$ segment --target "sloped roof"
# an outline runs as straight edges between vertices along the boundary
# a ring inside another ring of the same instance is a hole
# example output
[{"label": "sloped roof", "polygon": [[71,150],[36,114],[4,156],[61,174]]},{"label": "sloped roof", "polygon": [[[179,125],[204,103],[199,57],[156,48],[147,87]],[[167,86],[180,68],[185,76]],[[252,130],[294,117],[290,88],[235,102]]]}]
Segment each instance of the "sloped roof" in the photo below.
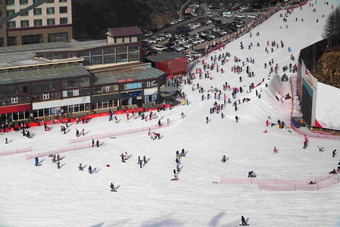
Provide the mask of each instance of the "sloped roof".
[{"label": "sloped roof", "polygon": [[140,29],[136,26],[131,26],[133,27],[124,27],[112,28],[108,28],[109,33],[110,31],[110,36],[113,37],[121,37],[132,36],[141,35],[142,33]]},{"label": "sloped roof", "polygon": [[163,52],[163,53],[155,55],[153,55],[146,57],[146,59],[152,62],[158,62],[174,59],[182,57],[184,57],[186,56],[178,52]]}]

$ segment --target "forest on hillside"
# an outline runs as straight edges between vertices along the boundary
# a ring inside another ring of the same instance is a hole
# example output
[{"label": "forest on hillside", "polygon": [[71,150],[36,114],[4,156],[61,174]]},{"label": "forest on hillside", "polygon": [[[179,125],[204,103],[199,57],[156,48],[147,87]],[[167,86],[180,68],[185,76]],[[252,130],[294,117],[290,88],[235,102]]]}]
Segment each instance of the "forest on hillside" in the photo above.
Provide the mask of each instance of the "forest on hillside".
[{"label": "forest on hillside", "polygon": [[[177,13],[180,9],[180,7],[188,0],[94,0],[72,0],[73,28],[73,37],[77,40],[90,40],[105,39],[105,29],[112,27],[137,26],[143,31],[148,30],[155,26],[167,24],[171,21],[179,18]],[[192,2],[206,2],[217,7],[223,6],[227,8],[235,5],[252,6],[256,5],[259,6],[277,2],[280,0],[192,0]]]},{"label": "forest on hillside", "polygon": [[149,29],[156,24],[164,23],[168,23],[173,19],[178,17],[176,12],[187,0],[145,0],[96,0],[97,1],[89,0],[72,0],[73,26],[73,35],[76,40],[92,40],[105,38],[105,30],[110,27],[138,26],[142,30]]}]

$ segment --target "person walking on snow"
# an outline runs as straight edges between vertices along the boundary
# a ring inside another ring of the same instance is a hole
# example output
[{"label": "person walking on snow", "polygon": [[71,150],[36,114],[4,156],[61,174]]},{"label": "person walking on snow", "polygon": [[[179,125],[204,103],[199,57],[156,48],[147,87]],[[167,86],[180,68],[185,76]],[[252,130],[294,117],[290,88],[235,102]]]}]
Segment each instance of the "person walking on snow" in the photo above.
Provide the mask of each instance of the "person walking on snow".
[{"label": "person walking on snow", "polygon": [[273,152],[273,154],[277,153],[277,149],[275,145],[274,147]]}]

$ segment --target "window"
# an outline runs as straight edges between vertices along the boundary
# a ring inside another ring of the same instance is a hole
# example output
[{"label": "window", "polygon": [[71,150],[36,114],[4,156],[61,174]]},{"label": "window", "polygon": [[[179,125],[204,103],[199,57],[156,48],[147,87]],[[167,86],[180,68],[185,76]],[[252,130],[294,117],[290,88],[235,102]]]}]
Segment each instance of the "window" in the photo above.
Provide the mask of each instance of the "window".
[{"label": "window", "polygon": [[7,16],[12,16],[13,14],[14,16],[15,10],[7,10]]},{"label": "window", "polygon": [[14,97],[16,98],[11,98],[11,103],[14,104],[18,103],[18,97]]},{"label": "window", "polygon": [[6,5],[9,5],[7,6],[12,5],[14,4],[14,0],[6,0]]},{"label": "window", "polygon": [[28,20],[25,20],[21,21],[21,28],[29,27],[29,21]]},{"label": "window", "polygon": [[20,0],[20,5],[24,5],[28,4],[28,0]]},{"label": "window", "polygon": [[65,6],[61,7],[59,7],[59,13],[67,13],[67,7]]},{"label": "window", "polygon": [[36,8],[33,10],[33,14],[36,15],[41,15],[42,13],[42,9],[40,8]]},{"label": "window", "polygon": [[56,42],[63,41],[67,42],[68,40],[68,33],[66,32],[64,33],[54,33],[48,34],[48,42]]},{"label": "window", "polygon": [[7,44],[8,46],[17,45],[17,37],[13,36],[15,37],[8,37],[7,43],[8,42]]},{"label": "window", "polygon": [[109,92],[110,91],[110,87],[108,86],[106,86],[105,89],[106,92]]},{"label": "window", "polygon": [[37,27],[42,26],[42,20],[41,19],[37,19],[35,20],[34,21],[34,27]]},{"label": "window", "polygon": [[27,11],[23,13],[22,12],[21,16],[29,16],[29,12]]},{"label": "window", "polygon": [[22,44],[28,44],[43,43],[43,35],[41,34],[37,34],[39,35],[32,35],[22,36]]},{"label": "window", "polygon": [[117,59],[117,63],[122,62],[127,62],[127,47],[125,46],[120,46],[122,47],[117,47],[116,49]]},{"label": "window", "polygon": [[55,25],[55,19],[54,18],[51,18],[47,19],[47,24],[48,26],[52,26]]},{"label": "window", "polygon": [[[15,28],[16,26],[16,22],[15,21],[11,21],[7,23],[9,24],[7,25],[9,29],[11,28]],[[15,45],[16,45],[16,44],[15,43]]]},{"label": "window", "polygon": [[115,48],[105,48],[104,51],[104,64],[115,63]]},{"label": "window", "polygon": [[4,45],[3,38],[0,38],[0,47],[3,47]]},{"label": "window", "polygon": [[54,0],[48,0],[47,3],[54,3]]},{"label": "window", "polygon": [[147,81],[146,83],[146,87],[150,87],[150,81]]},{"label": "window", "polygon": [[46,13],[49,14],[55,14],[55,8],[53,7],[49,7],[46,9]]},{"label": "window", "polygon": [[59,0],[59,2],[67,2],[67,0]]},{"label": "window", "polygon": [[73,90],[73,96],[79,96],[79,89],[75,90]]},{"label": "window", "polygon": [[43,94],[43,100],[48,100],[49,98],[49,93],[45,94]]},{"label": "window", "polygon": [[63,24],[67,24],[68,22],[68,18],[60,18],[60,24],[62,25]]},{"label": "window", "polygon": [[128,58],[129,62],[134,61],[139,61],[139,47],[137,46],[129,46],[128,49]]},{"label": "window", "polygon": [[102,64],[102,60],[103,56],[102,55],[102,49],[98,49],[100,50],[91,51],[91,64],[94,65],[98,64]]},{"label": "window", "polygon": [[124,86],[124,90],[134,89],[141,88],[142,87],[142,83],[128,83],[130,84],[125,84]]}]

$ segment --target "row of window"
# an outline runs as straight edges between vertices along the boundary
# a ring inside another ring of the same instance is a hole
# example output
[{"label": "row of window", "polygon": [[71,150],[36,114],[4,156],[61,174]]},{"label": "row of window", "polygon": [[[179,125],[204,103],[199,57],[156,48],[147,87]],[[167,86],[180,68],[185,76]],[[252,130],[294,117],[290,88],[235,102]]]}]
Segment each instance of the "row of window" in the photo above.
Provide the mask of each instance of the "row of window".
[{"label": "row of window", "polygon": [[[39,35],[32,35],[22,36],[22,44],[28,44],[43,43],[43,35],[41,34],[37,34]],[[67,42],[68,40],[68,33],[51,33],[53,34],[48,34],[48,42],[61,42],[59,41]],[[17,37],[15,36],[13,37],[8,37],[7,41],[9,42],[7,44],[8,46],[17,45]],[[3,40],[4,39],[0,38],[0,47],[3,46]]]},{"label": "row of window", "polygon": [[[61,92],[47,92],[49,93],[37,94],[32,94],[32,101],[34,102],[59,99],[61,98],[60,93]],[[74,90],[70,90],[62,91],[62,97],[65,98],[75,97],[80,96],[89,95],[89,89],[72,89]],[[95,94],[113,92],[118,92],[118,85],[111,85],[113,86],[109,86],[97,87],[93,88],[93,93]],[[4,98],[0,98],[1,101],[2,99],[3,105],[9,104],[9,100],[11,104],[16,104],[26,102],[30,100],[26,97],[25,96],[23,101],[21,95],[20,97],[16,96],[18,97]],[[130,83],[124,85],[124,90],[126,90],[142,88],[142,83]],[[151,84],[148,80],[146,83],[146,87],[150,87]]]},{"label": "row of window", "polygon": [[[31,27],[30,26],[29,20],[22,20],[20,26],[21,24],[21,28]],[[47,26],[54,26],[56,23],[54,18],[48,18],[47,21]],[[38,19],[34,20],[34,27],[38,27],[42,26],[42,19]],[[8,26],[9,29],[14,28],[16,28],[16,21],[10,21],[7,26]],[[60,25],[67,24],[68,24],[68,18],[60,18],[60,22],[59,20]]]},{"label": "row of window", "polygon": [[[6,0],[6,5],[11,6],[9,5],[13,5],[15,4],[15,0]],[[20,5],[26,5],[28,4],[28,0],[19,0]],[[39,2],[42,0],[33,0],[33,2],[34,4]],[[53,3],[56,1],[52,0],[48,0],[47,3]],[[67,0],[59,0],[60,3],[67,2]]]},{"label": "row of window", "polygon": [[[55,14],[55,7],[47,7],[46,9],[46,13],[47,15],[51,15]],[[37,8],[33,9],[33,15],[42,15],[42,9],[40,8]],[[67,6],[61,6],[63,7],[59,7],[59,12],[60,14],[64,14],[67,13]],[[7,10],[6,14],[8,15],[6,16],[11,16],[15,14],[15,10]],[[19,16],[29,16],[28,10],[26,13],[23,13]]]}]

